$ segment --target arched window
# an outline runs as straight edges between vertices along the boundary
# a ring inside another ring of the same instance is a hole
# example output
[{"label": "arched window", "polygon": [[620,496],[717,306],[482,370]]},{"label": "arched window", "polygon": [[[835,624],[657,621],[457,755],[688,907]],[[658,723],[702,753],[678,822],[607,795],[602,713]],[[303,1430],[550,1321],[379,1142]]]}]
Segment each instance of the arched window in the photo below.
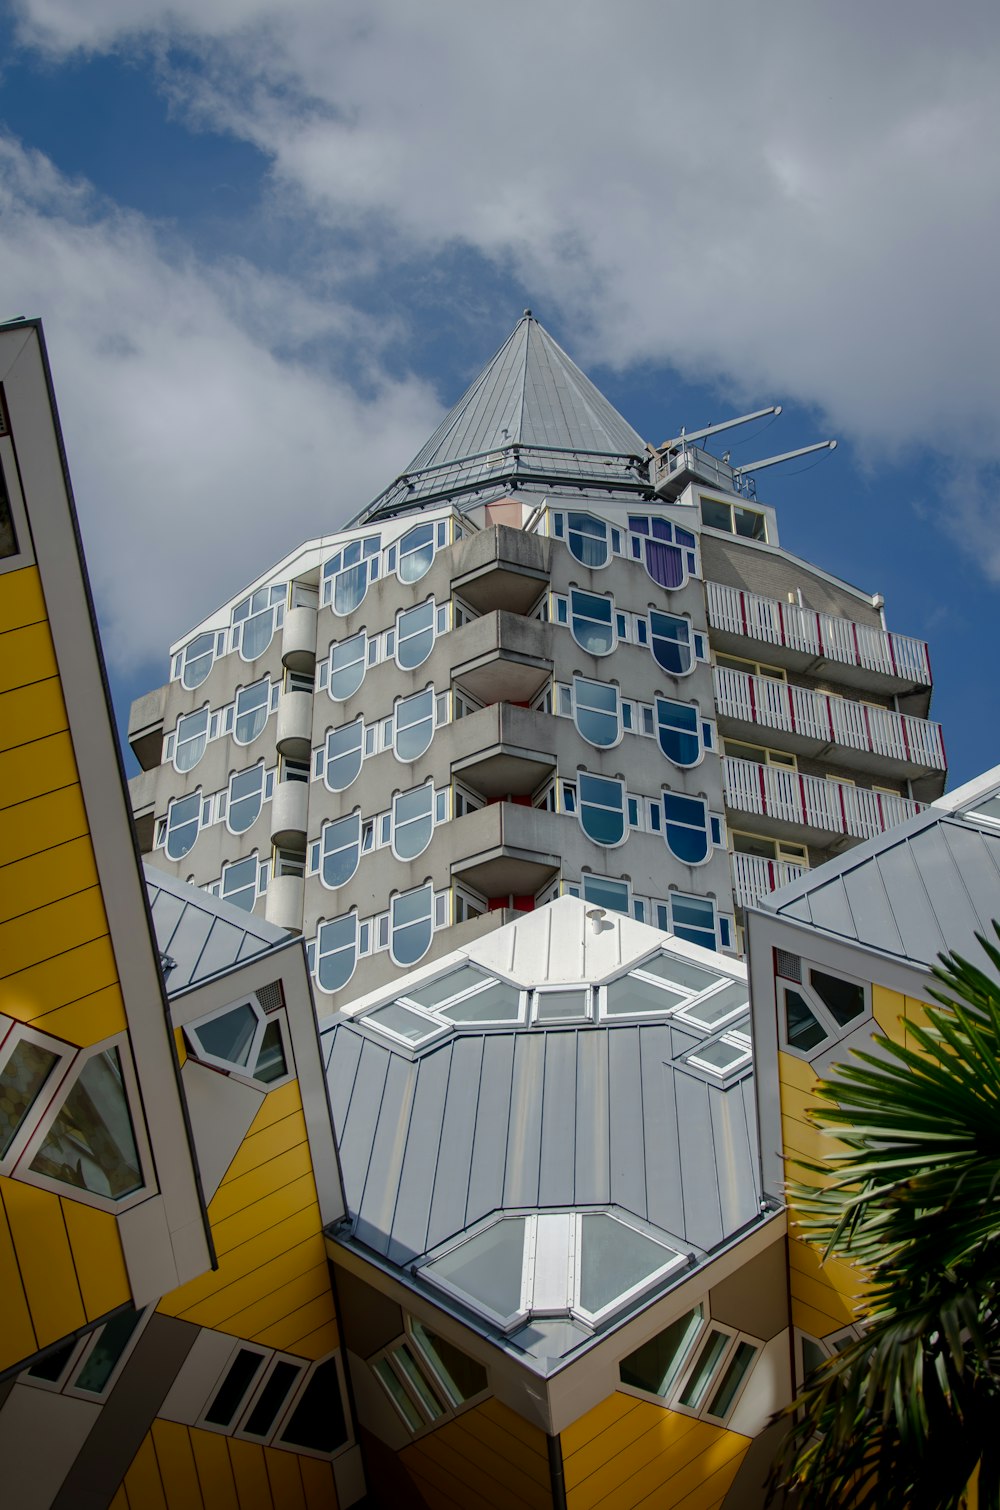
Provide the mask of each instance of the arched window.
[{"label": "arched window", "polygon": [[594,656],[605,656],[613,650],[616,642],[613,599],[572,589],[570,593],[570,627],[574,638],[583,649]]},{"label": "arched window", "polygon": [[391,848],[396,858],[402,860],[413,860],[426,848],[432,836],[434,824],[434,792],[433,781],[410,790],[395,794],[392,801]]},{"label": "arched window", "polygon": [[265,766],[261,763],[247,770],[234,773],[230,779],[226,821],[229,829],[234,835],[242,834],[250,828],[260,814],[263,798]]},{"label": "arched window", "polygon": [[268,715],[270,695],[270,684],[268,678],[264,679],[240,690],[235,701],[234,741],[240,745],[248,745],[262,732]]},{"label": "arched window", "polygon": [[430,568],[434,557],[434,524],[422,524],[414,528],[401,538],[399,545],[398,577],[401,582],[413,583],[421,579]]},{"label": "arched window", "polygon": [[347,984],[353,975],[357,958],[357,913],[352,913],[321,924],[317,932],[316,957],[316,977],[320,988],[327,992],[335,992]]},{"label": "arched window", "polygon": [[683,863],[691,865],[701,864],[708,858],[711,847],[708,806],[706,800],[677,793],[664,792],[663,799],[665,824],[664,835],[668,850]]},{"label": "arched window", "polygon": [[221,898],[248,912],[252,912],[257,896],[258,874],[258,858],[256,854],[223,866],[219,893]]},{"label": "arched window", "polygon": [[380,547],[380,536],[374,535],[350,542],[325,563],[323,569],[323,602],[330,602],[336,615],[345,616],[354,611],[364,599],[370,581],[378,575],[378,554]]},{"label": "arched window", "polygon": [[394,753],[399,761],[409,763],[420,757],[430,747],[434,730],[434,688],[430,687],[423,691],[401,700],[396,705],[394,715]]},{"label": "arched window", "polygon": [[606,565],[609,557],[608,538],[608,525],[603,521],[587,514],[570,512],[567,516],[567,534],[569,550],[573,557],[583,565],[592,568],[600,568]]},{"label": "arched window", "polygon": [[209,710],[207,706],[178,720],[174,758],[174,766],[179,773],[191,770],[200,760],[206,748],[209,723]]},{"label": "arched window", "polygon": [[286,590],[284,583],[269,587],[259,588],[233,610],[233,624],[238,627],[238,641],[241,658],[249,663],[257,658],[267,649],[273,635],[278,615],[277,608],[285,602]]},{"label": "arched window", "polygon": [[579,733],[589,743],[599,748],[609,748],[617,744],[622,736],[621,706],[618,687],[575,676],[573,686],[574,720]]},{"label": "arched window", "polygon": [[324,774],[325,783],[329,790],[336,792],[345,790],[356,778],[360,771],[363,757],[363,741],[364,729],[363,720],[359,718],[354,722],[328,732],[326,740]]},{"label": "arched window", "polygon": [[435,618],[435,602],[431,599],[425,603],[397,615],[396,646],[396,660],[401,669],[407,670],[416,668],[430,655],[434,642]]},{"label": "arched window", "polygon": [[358,691],[365,677],[367,649],[366,634],[362,632],[331,646],[328,692],[334,701],[344,701]]},{"label": "arched window", "polygon": [[581,772],[577,776],[578,794],[578,814],[580,825],[587,837],[599,844],[610,847],[620,844],[626,837],[624,782]]},{"label": "arched window", "polygon": [[184,797],[174,799],[169,803],[166,824],[165,851],[168,858],[177,862],[190,851],[198,836],[202,805],[202,797],[200,791]]},{"label": "arched window", "polygon": [[211,671],[214,660],[216,635],[213,631],[197,635],[183,650],[182,684],[188,691],[199,687]]},{"label": "arched window", "polygon": [[332,889],[347,883],[354,875],[359,862],[361,845],[361,816],[359,811],[328,823],[323,826],[321,838],[321,861],[320,872],[323,884]]},{"label": "arched window", "polygon": [[629,528],[632,535],[632,553],[635,558],[643,560],[648,574],[660,587],[671,590],[681,587],[689,576],[696,575],[696,539],[692,533],[665,519],[654,516],[629,516]]},{"label": "arched window", "polygon": [[699,711],[696,705],[679,703],[657,697],[656,702],[657,731],[660,748],[665,757],[679,767],[686,768],[696,765],[701,758],[702,752],[699,730]]},{"label": "arched window", "polygon": [[395,964],[406,967],[413,965],[422,957],[430,945],[433,929],[433,888],[430,882],[415,890],[395,895],[390,902],[390,954]]},{"label": "arched window", "polygon": [[690,621],[682,617],[670,615],[651,610],[649,616],[651,651],[654,659],[660,667],[671,675],[684,676],[691,671],[693,664]]}]

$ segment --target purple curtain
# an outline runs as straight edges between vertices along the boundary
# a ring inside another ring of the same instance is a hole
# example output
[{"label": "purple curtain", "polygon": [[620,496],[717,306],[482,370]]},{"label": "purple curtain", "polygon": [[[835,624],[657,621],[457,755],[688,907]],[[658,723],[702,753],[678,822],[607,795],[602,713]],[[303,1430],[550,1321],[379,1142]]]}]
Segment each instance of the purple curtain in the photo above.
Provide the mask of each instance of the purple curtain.
[{"label": "purple curtain", "polygon": [[675,589],[682,584],[684,573],[683,553],[675,546],[647,539],[646,546],[646,566],[648,574],[657,584],[666,589]]}]

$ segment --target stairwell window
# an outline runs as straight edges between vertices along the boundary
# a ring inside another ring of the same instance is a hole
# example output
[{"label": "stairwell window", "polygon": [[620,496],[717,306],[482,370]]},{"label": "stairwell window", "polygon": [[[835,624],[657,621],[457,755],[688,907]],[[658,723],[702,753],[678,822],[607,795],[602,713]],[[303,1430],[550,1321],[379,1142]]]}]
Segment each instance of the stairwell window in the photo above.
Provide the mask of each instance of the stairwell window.
[{"label": "stairwell window", "polygon": [[237,835],[244,833],[251,827],[260,814],[264,796],[265,768],[262,762],[247,770],[235,773],[230,777],[226,818],[227,827],[232,834]]},{"label": "stairwell window", "polygon": [[570,593],[570,605],[569,622],[573,638],[586,652],[595,656],[603,656],[613,652],[616,642],[615,619],[613,599],[572,589]]},{"label": "stairwell window", "polygon": [[434,558],[435,548],[433,523],[418,525],[402,537],[399,543],[399,553],[397,574],[400,581],[406,583],[414,583],[420,580],[430,568]]},{"label": "stairwell window", "polygon": [[168,806],[165,828],[165,853],[170,860],[179,861],[190,851],[198,837],[202,813],[202,793],[198,791],[184,797],[172,799]]},{"label": "stairwell window", "polygon": [[654,659],[660,667],[670,675],[685,676],[693,669],[694,661],[692,646],[690,621],[682,617],[669,615],[651,609],[649,614],[650,648]]},{"label": "stairwell window", "polygon": [[349,787],[359,774],[363,759],[364,721],[360,718],[352,723],[327,732],[323,772],[324,782],[331,792],[340,792]]},{"label": "stairwell window", "polygon": [[689,768],[699,763],[703,755],[699,711],[697,705],[680,703],[658,697],[655,704],[658,742],[665,757],[680,768]]},{"label": "stairwell window", "polygon": [[577,775],[578,817],[583,833],[594,842],[604,846],[613,847],[623,842],[626,836],[625,791],[623,782],[589,774],[582,771]]},{"label": "stairwell window", "polygon": [[233,734],[235,742],[242,746],[250,744],[263,730],[270,710],[271,698],[271,687],[268,677],[241,690],[236,695]]},{"label": "stairwell window", "polygon": [[433,931],[433,886],[428,883],[417,889],[392,896],[390,907],[389,948],[393,963],[404,967],[413,965],[423,956],[430,944]]},{"label": "stairwell window", "polygon": [[609,748],[618,744],[622,737],[623,730],[620,694],[617,686],[575,677],[573,683],[573,716],[578,732],[589,743],[598,748]]},{"label": "stairwell window", "polygon": [[347,984],[353,975],[357,960],[358,942],[358,915],[354,912],[321,924],[318,929],[315,952],[315,974],[320,988],[327,992],[335,992]]},{"label": "stairwell window", "polygon": [[396,621],[396,661],[402,670],[414,670],[427,659],[433,649],[435,634],[435,602],[432,598],[421,605],[398,614]]},{"label": "stairwell window", "polygon": [[176,770],[183,773],[194,768],[201,759],[207,745],[209,725],[209,709],[207,705],[203,708],[178,719],[173,761]]},{"label": "stairwell window", "polygon": [[347,883],[353,878],[358,866],[361,852],[361,813],[357,811],[348,816],[326,823],[321,832],[320,876],[324,886],[334,889]]}]

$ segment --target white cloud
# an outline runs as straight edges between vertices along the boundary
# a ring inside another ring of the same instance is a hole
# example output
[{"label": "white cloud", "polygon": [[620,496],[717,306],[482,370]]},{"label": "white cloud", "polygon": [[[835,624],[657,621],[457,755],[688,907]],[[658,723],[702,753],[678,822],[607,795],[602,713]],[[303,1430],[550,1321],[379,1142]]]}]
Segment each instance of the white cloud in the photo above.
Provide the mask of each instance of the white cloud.
[{"label": "white cloud", "polygon": [[[206,268],[144,222],[97,201],[86,186],[60,177],[45,158],[0,137],[0,258],[6,315],[43,315],[79,512],[109,661],[123,671],[154,657],[162,664],[167,644],[301,540],[340,525],[407,463],[441,415],[435,396],[417,380],[389,378],[379,366],[379,344],[388,337],[348,308],[309,296],[238,261]],[[304,355],[303,346],[321,334],[331,347],[367,352],[365,399]]]}]

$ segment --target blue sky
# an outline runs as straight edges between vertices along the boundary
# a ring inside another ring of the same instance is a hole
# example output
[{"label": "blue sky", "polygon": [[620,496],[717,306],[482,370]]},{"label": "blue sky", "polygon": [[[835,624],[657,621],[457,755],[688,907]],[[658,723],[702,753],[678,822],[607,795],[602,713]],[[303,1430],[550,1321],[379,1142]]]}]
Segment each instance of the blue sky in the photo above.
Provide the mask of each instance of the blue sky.
[{"label": "blue sky", "polygon": [[21,0],[0,18],[0,315],[43,316],[116,702],[123,716],[131,697],[165,678],[167,644],[302,538],[338,526],[399,471],[528,304],[638,430],[652,442],[739,411],[781,401],[782,419],[732,448],[738,461],[837,435],[837,452],[760,474],[760,495],[778,508],[783,544],[885,599],[890,628],[929,639],[954,784],[1000,760],[989,633],[1000,607],[1000,310],[994,269],[1000,237],[1000,12],[963,0],[949,9],[913,0],[904,32],[884,8],[849,0],[837,7],[714,0],[555,0],[485,8],[401,0],[172,0]]}]

